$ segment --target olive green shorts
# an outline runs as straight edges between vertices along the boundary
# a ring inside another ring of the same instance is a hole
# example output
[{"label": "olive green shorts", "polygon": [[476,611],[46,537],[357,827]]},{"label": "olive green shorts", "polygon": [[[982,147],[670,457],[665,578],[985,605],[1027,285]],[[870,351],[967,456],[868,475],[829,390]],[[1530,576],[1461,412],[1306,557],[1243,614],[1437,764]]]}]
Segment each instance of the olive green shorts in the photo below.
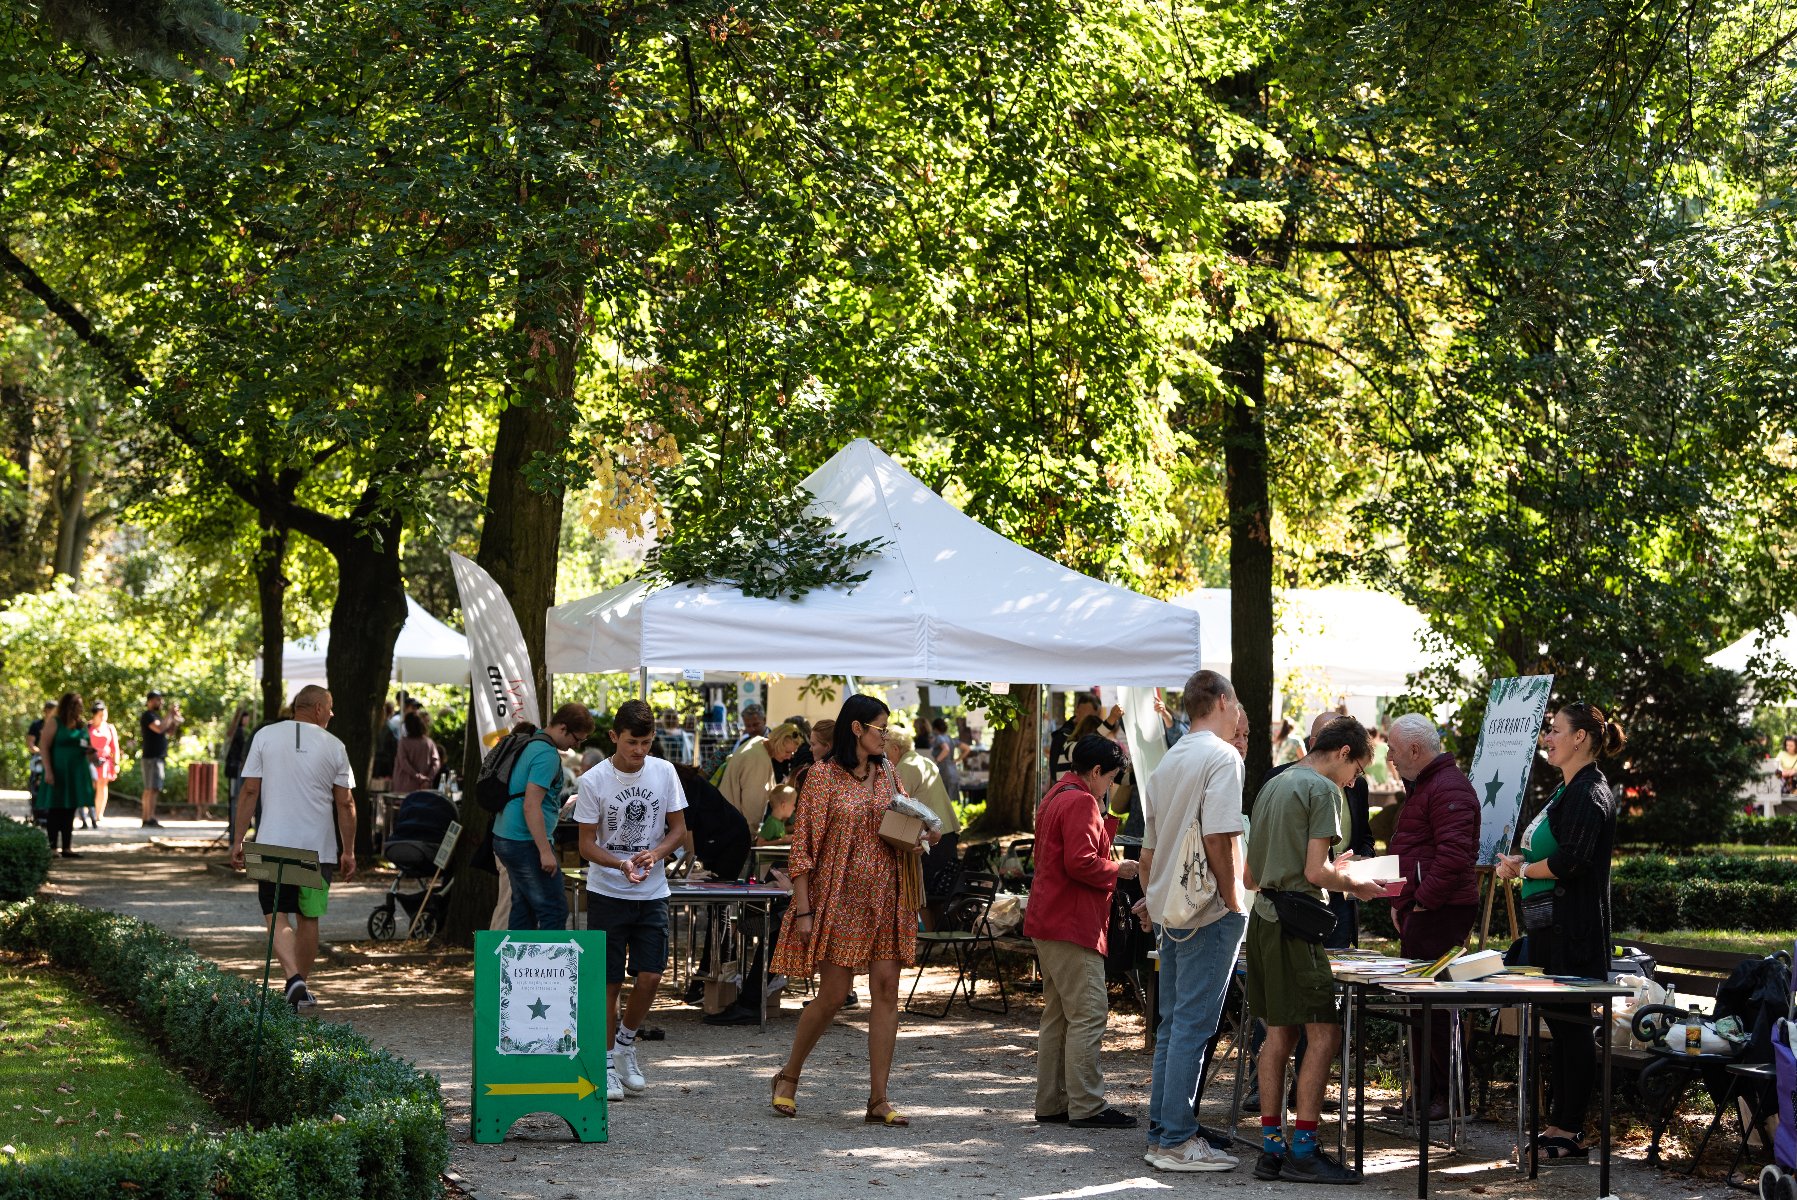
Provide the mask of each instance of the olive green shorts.
[{"label": "olive green shorts", "polygon": [[1292,1026],[1316,1023],[1334,1023],[1339,1019],[1332,976],[1324,947],[1282,934],[1280,924],[1251,912],[1246,937],[1246,988],[1250,1012],[1270,1026]]}]

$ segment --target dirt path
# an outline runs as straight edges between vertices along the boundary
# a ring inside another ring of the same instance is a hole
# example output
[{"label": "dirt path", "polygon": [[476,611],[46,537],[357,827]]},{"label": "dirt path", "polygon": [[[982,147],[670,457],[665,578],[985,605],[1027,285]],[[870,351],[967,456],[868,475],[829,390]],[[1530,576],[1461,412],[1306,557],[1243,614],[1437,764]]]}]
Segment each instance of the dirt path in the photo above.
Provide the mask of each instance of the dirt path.
[{"label": "dirt path", "polygon": [[[482,1147],[468,1141],[471,971],[464,960],[436,965],[372,965],[328,957],[314,976],[323,1019],[341,1021],[441,1077],[449,1103],[454,1171],[468,1191],[482,1198],[584,1198],[627,1193],[739,1198],[773,1194],[810,1200],[872,1194],[1016,1200],[1218,1188],[1293,1195],[1290,1185],[1257,1183],[1245,1165],[1228,1174],[1177,1176],[1158,1173],[1143,1164],[1141,1132],[1106,1133],[1037,1126],[1032,1120],[1036,1009],[1030,996],[1007,1017],[967,1016],[959,1006],[946,1022],[904,1017],[891,1094],[915,1121],[909,1130],[865,1126],[864,1016],[845,1012],[810,1062],[800,1094],[801,1120],[777,1121],[767,1108],[767,1086],[790,1041],[798,1000],[791,998],[766,1029],[708,1027],[664,990],[649,1023],[666,1030],[666,1040],[644,1044],[647,1093],[612,1106],[609,1144],[576,1145],[558,1120],[521,1121],[506,1144]],[[82,835],[82,858],[56,861],[47,894],[131,914],[162,925],[229,969],[254,974],[261,969],[260,921],[250,891],[212,867],[223,854],[149,847],[134,827]],[[1480,1123],[1470,1133],[1470,1150],[1431,1174],[1434,1195],[1595,1197],[1595,1168],[1548,1168],[1532,1183],[1507,1164],[1512,1141],[1496,1123]],[[1138,1017],[1116,1016],[1105,1065],[1113,1102],[1145,1118],[1149,1069]],[[1370,1132],[1366,1195],[1405,1197],[1415,1194],[1414,1146]],[[1616,1160],[1613,1191],[1620,1197],[1663,1200],[1721,1193],[1719,1182],[1688,1184],[1642,1167],[1639,1153]],[[323,937],[339,944],[366,939],[364,924],[385,883],[364,880],[335,888]],[[166,829],[165,833],[204,834],[205,826]]]}]

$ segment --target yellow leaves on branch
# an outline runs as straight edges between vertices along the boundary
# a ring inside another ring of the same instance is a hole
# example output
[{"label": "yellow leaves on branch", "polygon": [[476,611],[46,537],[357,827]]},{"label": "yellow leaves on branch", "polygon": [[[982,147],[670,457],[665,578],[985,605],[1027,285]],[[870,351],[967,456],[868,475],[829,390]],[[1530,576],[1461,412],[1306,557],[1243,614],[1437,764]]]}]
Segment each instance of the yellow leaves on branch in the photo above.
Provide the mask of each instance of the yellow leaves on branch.
[{"label": "yellow leaves on branch", "polygon": [[614,531],[630,537],[641,536],[650,518],[657,536],[666,531],[665,513],[654,486],[654,472],[680,464],[682,457],[675,438],[654,423],[644,423],[633,440],[606,448],[595,455],[592,467],[593,484],[581,508],[580,519],[589,532],[597,538]]}]

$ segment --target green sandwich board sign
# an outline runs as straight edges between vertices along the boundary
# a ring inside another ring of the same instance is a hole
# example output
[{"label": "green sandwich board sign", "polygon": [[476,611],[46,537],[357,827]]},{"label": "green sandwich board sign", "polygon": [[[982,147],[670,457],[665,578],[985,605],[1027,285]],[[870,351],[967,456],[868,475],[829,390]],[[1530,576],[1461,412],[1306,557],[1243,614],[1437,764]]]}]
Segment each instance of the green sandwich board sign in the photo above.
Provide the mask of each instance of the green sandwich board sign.
[{"label": "green sandwich board sign", "polygon": [[588,931],[476,931],[472,1117],[472,1138],[477,1143],[501,1143],[516,1120],[531,1113],[549,1113],[565,1119],[579,1142],[603,1142],[609,1140],[605,1087],[609,1041],[607,1030],[604,933]]}]

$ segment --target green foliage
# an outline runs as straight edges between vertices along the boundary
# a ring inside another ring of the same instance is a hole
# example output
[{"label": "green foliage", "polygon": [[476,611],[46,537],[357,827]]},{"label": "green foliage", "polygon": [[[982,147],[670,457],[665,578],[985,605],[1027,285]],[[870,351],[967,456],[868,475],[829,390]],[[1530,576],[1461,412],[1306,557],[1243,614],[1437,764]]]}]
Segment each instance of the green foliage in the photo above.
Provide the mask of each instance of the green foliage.
[{"label": "green foliage", "polygon": [[1787,927],[1791,911],[1797,910],[1797,868],[1789,858],[1715,855],[1679,857],[1642,856],[1618,860],[1612,871],[1612,923],[1618,929],[1729,928],[1754,931],[1770,931]]},{"label": "green foliage", "polygon": [[726,583],[753,597],[798,599],[821,586],[850,587],[867,579],[871,570],[856,570],[862,562],[880,553],[886,543],[878,538],[849,543],[836,533],[827,516],[802,507],[802,496],[766,496],[741,491],[738,503],[686,510],[689,518],[682,522],[682,536],[656,548],[650,554],[645,573],[666,583]]},{"label": "green foliage", "polygon": [[[274,1200],[306,1195],[358,1195],[374,1200],[401,1200],[438,1195],[449,1152],[441,1094],[436,1079],[370,1044],[348,1027],[302,1019],[281,1003],[268,1005],[256,1093],[248,1093],[259,986],[210,964],[167,934],[139,920],[77,906],[28,902],[0,911],[0,948],[43,954],[58,965],[84,974],[102,994],[127,1006],[133,1017],[195,1081],[219,1095],[221,1105],[272,1128],[197,1142],[155,1155],[116,1154],[0,1168],[0,1200],[118,1193],[120,1182],[179,1168],[179,1182],[160,1195],[196,1200],[213,1195]],[[65,1191],[64,1180],[78,1176],[88,1191]]]},{"label": "green foliage", "polygon": [[61,36],[98,54],[123,56],[145,71],[172,79],[192,79],[190,64],[215,75],[225,75],[244,50],[243,38],[260,24],[259,20],[210,0],[37,0],[37,6]]},{"label": "green foliage", "polygon": [[50,845],[42,830],[31,824],[0,815],[0,902],[25,900],[32,897],[48,876],[51,860]]}]

